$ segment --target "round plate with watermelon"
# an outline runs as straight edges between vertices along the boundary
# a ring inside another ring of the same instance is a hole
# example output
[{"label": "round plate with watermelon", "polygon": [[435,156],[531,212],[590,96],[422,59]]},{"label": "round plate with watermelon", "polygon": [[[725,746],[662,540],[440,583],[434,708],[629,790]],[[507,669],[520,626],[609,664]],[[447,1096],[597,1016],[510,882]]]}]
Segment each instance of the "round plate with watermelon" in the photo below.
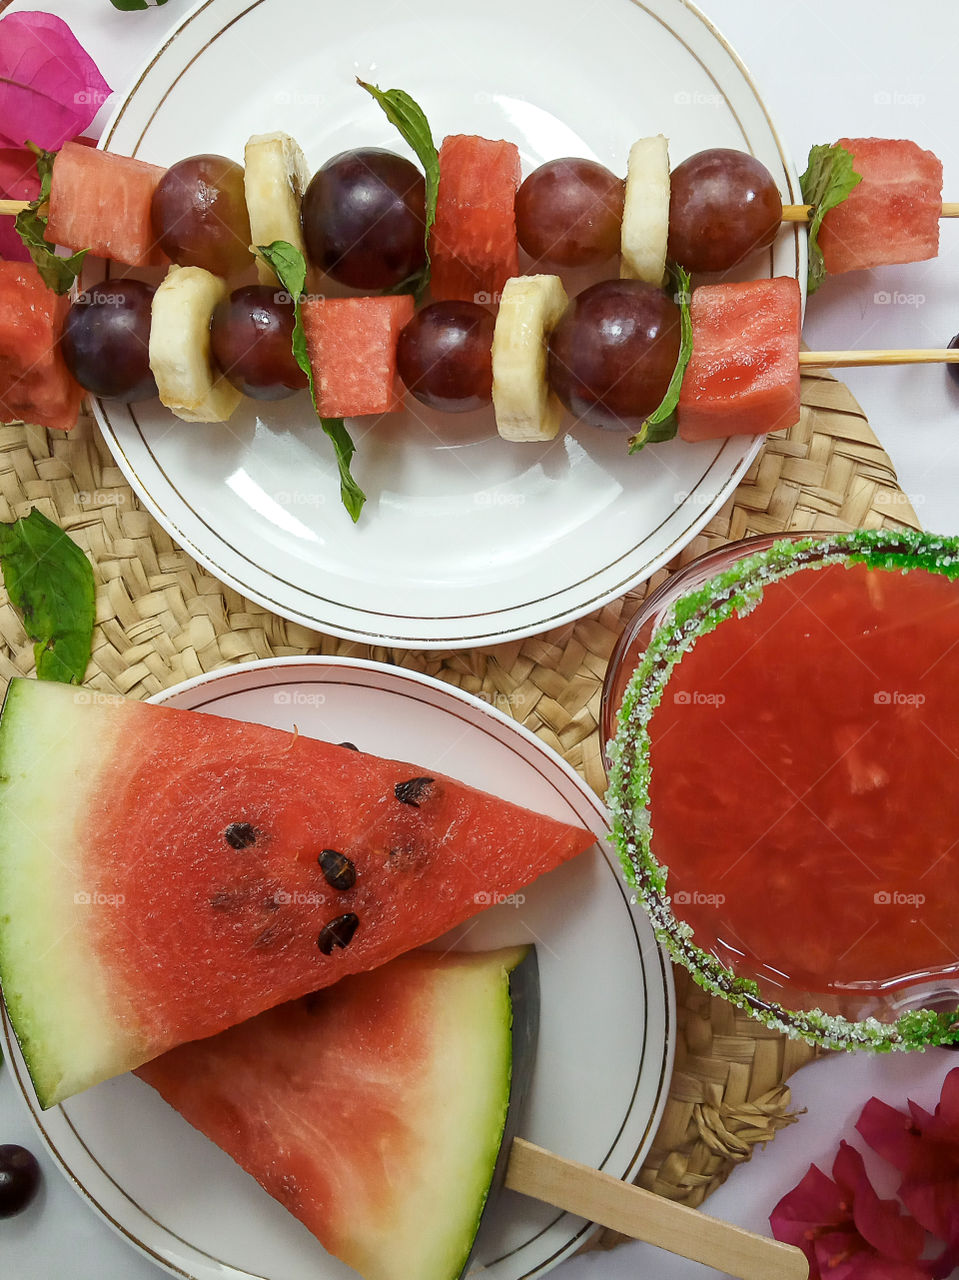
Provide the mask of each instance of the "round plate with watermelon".
[{"label": "round plate with watermelon", "polygon": [[[96,404],[97,417],[116,459],[146,504],[179,542],[217,576],[265,606],[308,626],[357,640],[411,647],[466,647],[527,636],[581,616],[645,579],[684,546],[728,498],[759,446],[754,437],[691,444],[674,440],[629,458],[624,437],[585,426],[566,431],[549,444],[511,444],[497,437],[491,411],[447,416],[422,409],[350,421],[357,451],[352,468],[369,499],[356,527],[341,506],[333,454],[304,394],[275,404],[246,402],[227,424],[180,422],[159,406]],[[699,12],[684,0],[597,0],[586,9],[545,0],[489,0],[479,7],[423,0],[412,11],[374,0],[361,7],[313,4],[313,0],[204,0],[148,62],[104,131],[105,148],[164,165],[204,150],[240,157],[249,136],[283,129],[300,141],[313,168],[348,147],[372,145],[405,151],[405,144],[354,77],[407,90],[425,109],[437,141],[452,132],[516,141],[525,172],[558,155],[590,156],[623,174],[629,147],[638,137],[663,132],[674,161],[710,145],[753,151],[774,174],[786,200],[799,200],[796,176],[754,85],[734,53]],[[805,239],[787,227],[772,248],[750,262],[748,274],[805,277]],[[570,293],[583,286],[569,274]]]},{"label": "round plate with watermelon", "polygon": [[[670,972],[644,912],[631,900],[609,843],[606,810],[582,780],[536,737],[488,704],[427,677],[359,660],[313,658],[247,664],[182,684],[154,700],[254,723],[288,727],[292,716],[301,733],[396,758],[412,759],[535,810],[596,832],[597,845],[500,905],[493,906],[441,942],[474,952],[535,942],[539,962],[542,1004],[537,1060],[519,1135],[621,1178],[636,1171],[652,1138],[666,1097],[672,1061],[674,1004]],[[69,1179],[120,1234],[173,1274],[193,1280],[348,1280],[355,1273],[328,1256],[310,1234],[231,1160],[131,1074],[109,1080],[45,1112],[40,1111],[5,1014],[3,1036],[7,1058],[38,1129]],[[481,1259],[489,1280],[519,1280],[541,1274],[581,1246],[588,1229],[581,1220],[505,1191],[483,1228]]]}]

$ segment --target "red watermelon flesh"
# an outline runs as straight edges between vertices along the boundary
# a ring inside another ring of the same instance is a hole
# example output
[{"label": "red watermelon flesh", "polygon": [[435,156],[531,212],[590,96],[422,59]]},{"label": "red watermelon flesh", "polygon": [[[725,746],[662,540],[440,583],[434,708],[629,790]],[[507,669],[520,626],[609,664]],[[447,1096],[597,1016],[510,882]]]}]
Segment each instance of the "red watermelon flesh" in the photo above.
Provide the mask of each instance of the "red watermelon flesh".
[{"label": "red watermelon flesh", "polygon": [[400,409],[404,389],[397,375],[396,348],[399,332],[412,317],[416,305],[411,295],[393,296],[353,298],[312,298],[304,301],[301,311],[316,391],[318,411],[322,417],[340,418],[392,412]]},{"label": "red watermelon flesh", "polygon": [[68,430],[76,425],[83,392],[67,370],[58,346],[62,326],[70,304],[68,297],[60,297],[45,285],[33,263],[0,261],[0,421],[22,420],[50,428]]},{"label": "red watermelon flesh", "polygon": [[702,285],[693,292],[690,312],[693,330],[693,352],[684,375],[678,407],[679,436],[689,441],[744,434],[760,434],[794,425],[800,417],[800,381],[798,360],[801,317],[801,296],[798,281],[788,276],[741,283]]},{"label": "red watermelon flesh", "polygon": [[131,266],[153,266],[165,264],[167,260],[157,244],[152,225],[150,210],[153,193],[165,170],[161,167],[68,141],[61,149],[54,164],[46,240],[73,250],[88,249],[96,256]]},{"label": "red watermelon flesh", "polygon": [[449,1280],[459,1274],[468,1256],[499,1148],[509,1097],[511,1047],[508,972],[526,952],[522,949],[484,954],[413,952],[368,973],[353,976],[317,994],[276,1008],[214,1037],[182,1046],[139,1068],[136,1074],[255,1178],[332,1252],[371,1280]]},{"label": "red watermelon flesh", "polygon": [[431,292],[435,300],[464,300],[485,303],[498,302],[506,281],[519,274],[518,247],[515,220],[515,199],[522,175],[518,148],[512,143],[465,135],[455,135],[445,138],[439,152],[440,177],[435,221],[430,234]]},{"label": "red watermelon flesh", "polygon": [[942,165],[938,158],[912,141],[871,138],[840,139],[838,144],[853,154],[854,169],[863,178],[846,199],[824,216],[818,238],[828,273],[837,273],[889,264],[900,264],[934,258],[938,253],[942,192]]},{"label": "red watermelon flesh", "polygon": [[8,690],[0,726],[0,917],[0,985],[42,1104],[46,1107],[98,1081],[139,1065],[181,1042],[211,1035],[279,1003],[375,966],[434,938],[594,843],[591,834],[512,805],[439,774],[279,730],[94,694],[51,683],[15,679]]}]

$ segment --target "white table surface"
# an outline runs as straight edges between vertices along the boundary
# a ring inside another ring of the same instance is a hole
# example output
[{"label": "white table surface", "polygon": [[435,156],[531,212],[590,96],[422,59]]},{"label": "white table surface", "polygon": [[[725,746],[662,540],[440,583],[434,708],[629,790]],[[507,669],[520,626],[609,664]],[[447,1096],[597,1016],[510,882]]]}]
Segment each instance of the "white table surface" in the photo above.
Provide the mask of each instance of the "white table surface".
[{"label": "white table surface", "polygon": [[[943,158],[945,199],[959,200],[959,133],[956,129],[955,79],[959,45],[959,7],[936,0],[732,0],[706,0],[705,10],[748,66],[800,171],[809,145],[845,135],[911,137]],[[959,1054],[932,1050],[924,1055],[838,1056],[807,1068],[794,1080],[794,1103],[809,1113],[735,1174],[707,1203],[710,1212],[753,1229],[766,1231],[769,1210],[815,1160],[828,1170],[840,1136],[847,1136],[862,1104],[874,1093],[897,1105],[908,1095],[929,1106],[936,1098],[943,1076],[959,1062]],[[808,306],[803,335],[811,348],[942,346],[959,330],[959,221],[943,223],[940,257],[932,262],[851,275],[827,284]],[[120,1240],[85,1206],[43,1151],[5,1069],[0,1071],[0,1142],[20,1142],[38,1153],[46,1175],[39,1201],[17,1218],[0,1224],[0,1275],[21,1280],[157,1280],[162,1272]],[[927,529],[959,535],[959,388],[937,367],[845,371],[844,376],[898,469],[900,481]],[[191,7],[191,0],[169,0],[164,7],[140,13],[120,13],[105,0],[49,0],[44,7],[66,18],[115,88],[122,89],[142,58]],[[553,1272],[561,1280],[697,1280],[717,1273],[637,1244],[573,1260]],[[9,11],[40,6],[15,0]],[[557,21],[564,6],[581,0],[557,0]]]}]

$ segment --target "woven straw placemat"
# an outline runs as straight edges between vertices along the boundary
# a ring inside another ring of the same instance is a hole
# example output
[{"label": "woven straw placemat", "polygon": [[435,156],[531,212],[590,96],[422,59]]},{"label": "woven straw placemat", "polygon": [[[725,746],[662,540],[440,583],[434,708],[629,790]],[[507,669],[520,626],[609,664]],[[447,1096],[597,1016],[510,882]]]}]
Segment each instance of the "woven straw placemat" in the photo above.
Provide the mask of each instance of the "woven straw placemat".
[{"label": "woven straw placemat", "polygon": [[[641,588],[571,625],[531,638],[472,652],[424,653],[369,646],[325,636],[279,618],[220,583],[195,563],[139,505],[89,417],[68,435],[17,425],[0,427],[0,520],[9,521],[37,507],[71,534],[92,560],[97,583],[97,624],[87,685],[141,699],[191,676],[238,661],[307,653],[368,657],[432,675],[488,700],[530,728],[569,761],[601,795],[606,786],[597,727],[603,676],[617,637],[646,594],[678,566],[726,540],[796,529],[919,526],[888,460],[851,393],[829,375],[816,371],[803,377],[803,413],[795,429],[770,438],[733,497],[676,561]],[[697,1206],[753,1148],[790,1122],[788,1077],[816,1051],[767,1030],[729,1005],[709,997],[678,970],[678,1038],[676,1064],[666,1111],[640,1177],[642,1185],[673,1199]],[[33,671],[33,648],[14,609],[0,591],[0,658],[3,680]]]}]

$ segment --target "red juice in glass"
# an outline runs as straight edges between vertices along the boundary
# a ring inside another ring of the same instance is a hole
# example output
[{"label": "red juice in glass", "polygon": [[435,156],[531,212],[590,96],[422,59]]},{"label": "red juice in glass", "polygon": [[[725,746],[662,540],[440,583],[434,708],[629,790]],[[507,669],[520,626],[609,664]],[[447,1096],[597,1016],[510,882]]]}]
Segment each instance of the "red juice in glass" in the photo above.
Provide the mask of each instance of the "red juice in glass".
[{"label": "red juice in glass", "polygon": [[[655,862],[668,869],[667,926],[679,941],[690,938],[720,968],[757,984],[757,1001],[854,1020],[875,1017],[887,1023],[935,992],[959,988],[959,581],[936,569],[849,562],[838,556],[830,562],[769,575],[717,625],[694,635],[645,673],[658,693],[639,705],[646,719],[642,749],[631,764],[642,773],[648,812],[635,828]],[[609,701],[619,700],[629,672],[609,675]],[[614,813],[624,801],[613,770]]]}]

